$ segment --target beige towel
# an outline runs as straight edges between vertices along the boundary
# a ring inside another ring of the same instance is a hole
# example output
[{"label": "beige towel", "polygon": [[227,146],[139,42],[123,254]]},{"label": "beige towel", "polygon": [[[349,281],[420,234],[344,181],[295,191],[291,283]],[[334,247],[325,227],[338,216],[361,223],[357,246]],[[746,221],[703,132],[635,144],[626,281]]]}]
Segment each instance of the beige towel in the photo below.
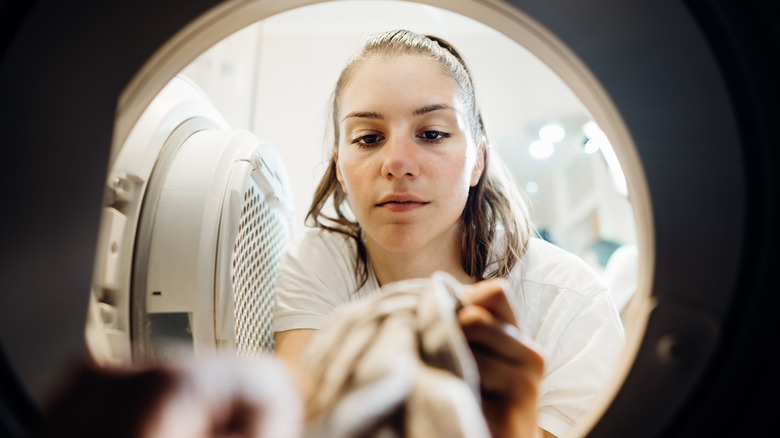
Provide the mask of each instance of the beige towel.
[{"label": "beige towel", "polygon": [[376,295],[348,305],[335,312],[323,329],[314,338],[302,362],[303,371],[311,379],[312,389],[305,400],[308,417],[305,436],[309,438],[378,436],[383,437],[489,437],[489,432],[480,408],[478,369],[456,318],[463,286],[446,273],[436,273],[432,278],[406,281],[387,285]]}]

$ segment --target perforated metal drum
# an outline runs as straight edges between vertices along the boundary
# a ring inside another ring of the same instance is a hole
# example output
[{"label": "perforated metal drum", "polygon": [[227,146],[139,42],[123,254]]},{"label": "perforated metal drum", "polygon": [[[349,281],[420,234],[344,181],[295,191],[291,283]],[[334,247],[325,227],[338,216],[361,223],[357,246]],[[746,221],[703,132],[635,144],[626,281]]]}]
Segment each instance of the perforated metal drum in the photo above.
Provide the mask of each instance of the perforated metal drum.
[{"label": "perforated metal drum", "polygon": [[250,355],[264,350],[273,351],[273,333],[271,329],[274,302],[273,289],[281,256],[288,242],[288,233],[284,224],[284,217],[266,203],[264,194],[258,185],[252,180],[248,188],[244,193],[244,204],[240,218],[238,236],[233,247],[232,268],[232,286],[235,306],[234,319],[236,351],[240,355]]}]

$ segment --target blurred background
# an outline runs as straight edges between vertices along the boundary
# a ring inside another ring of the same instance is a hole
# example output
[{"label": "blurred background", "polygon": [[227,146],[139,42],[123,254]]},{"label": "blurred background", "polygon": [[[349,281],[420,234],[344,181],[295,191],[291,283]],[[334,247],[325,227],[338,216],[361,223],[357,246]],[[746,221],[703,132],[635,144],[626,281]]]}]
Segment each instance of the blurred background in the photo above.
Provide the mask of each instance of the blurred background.
[{"label": "blurred background", "polygon": [[369,35],[390,29],[403,28],[444,38],[460,51],[471,71],[490,142],[508,166],[531,205],[531,219],[542,237],[582,257],[603,276],[608,259],[618,247],[627,247],[635,255],[636,230],[625,181],[611,146],[574,94],[550,69],[523,47],[494,30],[474,20],[434,7],[397,1],[354,2],[344,1],[300,8],[265,19],[234,34],[201,55],[181,73],[198,83],[234,129],[247,129],[277,148],[287,169],[295,202],[297,231],[301,229],[314,190],[330,155],[326,135],[331,93],[341,69]]}]

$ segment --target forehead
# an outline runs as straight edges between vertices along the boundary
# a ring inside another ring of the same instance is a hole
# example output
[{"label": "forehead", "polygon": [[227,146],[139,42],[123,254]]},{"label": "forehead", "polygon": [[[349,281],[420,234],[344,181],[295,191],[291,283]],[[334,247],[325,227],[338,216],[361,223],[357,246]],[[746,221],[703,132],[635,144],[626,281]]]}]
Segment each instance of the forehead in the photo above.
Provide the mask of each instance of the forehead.
[{"label": "forehead", "polygon": [[402,55],[391,57],[375,56],[363,61],[355,67],[340,96],[340,109],[342,114],[353,110],[389,111],[409,107],[416,107],[438,103],[447,104],[459,109],[463,107],[460,88],[452,76],[435,60],[417,55]]}]

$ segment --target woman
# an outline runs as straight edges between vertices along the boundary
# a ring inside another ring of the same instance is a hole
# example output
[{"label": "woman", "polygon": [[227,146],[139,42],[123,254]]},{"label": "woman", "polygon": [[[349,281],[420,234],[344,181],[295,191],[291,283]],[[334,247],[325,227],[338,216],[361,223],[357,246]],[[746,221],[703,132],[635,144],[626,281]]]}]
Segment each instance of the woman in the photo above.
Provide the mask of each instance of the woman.
[{"label": "woman", "polygon": [[[542,241],[531,237],[526,210],[516,190],[490,152],[469,73],[459,54],[443,40],[406,31],[393,31],[373,36],[346,66],[336,85],[333,104],[334,154],[307,216],[315,225],[291,248],[278,274],[275,325],[277,354],[294,365],[317,329],[338,305],[373,293],[382,285],[405,279],[430,277],[435,271],[445,271],[464,284],[475,284],[458,316],[479,365],[487,420],[495,434],[535,435],[537,424],[547,434],[561,436],[593,401],[622,345],[623,331],[609,295],[580,260]],[[519,327],[535,341],[514,334],[506,326]],[[506,278],[506,283],[491,282],[488,278]],[[332,201],[332,213],[326,212],[328,199]]]}]

